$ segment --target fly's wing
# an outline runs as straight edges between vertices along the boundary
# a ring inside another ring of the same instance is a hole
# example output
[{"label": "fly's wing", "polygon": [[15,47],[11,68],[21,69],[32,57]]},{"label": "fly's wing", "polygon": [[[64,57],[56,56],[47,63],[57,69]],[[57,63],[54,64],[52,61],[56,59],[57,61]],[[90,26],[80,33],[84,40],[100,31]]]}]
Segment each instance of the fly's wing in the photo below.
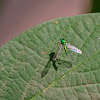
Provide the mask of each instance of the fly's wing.
[{"label": "fly's wing", "polygon": [[63,48],[64,48],[62,44],[60,44],[59,48],[57,50],[54,55],[52,59],[53,61],[57,61],[55,60],[59,58],[58,57],[61,55]]},{"label": "fly's wing", "polygon": [[71,43],[67,43],[66,46],[68,48],[72,51],[74,51],[76,53],[82,54],[82,51],[75,47],[71,45],[69,44]]}]

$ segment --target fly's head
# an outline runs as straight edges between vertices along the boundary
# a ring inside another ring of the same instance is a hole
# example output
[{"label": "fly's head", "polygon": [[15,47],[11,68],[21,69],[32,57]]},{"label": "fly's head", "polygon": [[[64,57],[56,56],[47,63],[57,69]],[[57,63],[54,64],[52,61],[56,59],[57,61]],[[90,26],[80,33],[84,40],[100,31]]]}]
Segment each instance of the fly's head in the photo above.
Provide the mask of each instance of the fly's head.
[{"label": "fly's head", "polygon": [[61,44],[64,45],[66,45],[66,41],[65,38],[62,38],[61,40]]}]

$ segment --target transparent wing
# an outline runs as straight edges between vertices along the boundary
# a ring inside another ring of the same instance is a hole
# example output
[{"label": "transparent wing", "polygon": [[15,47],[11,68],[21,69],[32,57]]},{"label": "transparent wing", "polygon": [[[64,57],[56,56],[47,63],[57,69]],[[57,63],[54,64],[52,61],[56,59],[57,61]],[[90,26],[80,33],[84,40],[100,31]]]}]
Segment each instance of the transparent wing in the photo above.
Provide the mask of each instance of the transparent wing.
[{"label": "transparent wing", "polygon": [[55,60],[59,58],[58,57],[61,55],[63,48],[64,48],[62,44],[60,44],[59,48],[57,50],[54,55],[52,59],[53,61],[57,61]]},{"label": "transparent wing", "polygon": [[74,51],[76,53],[82,54],[82,51],[75,47],[71,45],[69,44],[71,43],[66,43],[66,47],[72,51]]}]

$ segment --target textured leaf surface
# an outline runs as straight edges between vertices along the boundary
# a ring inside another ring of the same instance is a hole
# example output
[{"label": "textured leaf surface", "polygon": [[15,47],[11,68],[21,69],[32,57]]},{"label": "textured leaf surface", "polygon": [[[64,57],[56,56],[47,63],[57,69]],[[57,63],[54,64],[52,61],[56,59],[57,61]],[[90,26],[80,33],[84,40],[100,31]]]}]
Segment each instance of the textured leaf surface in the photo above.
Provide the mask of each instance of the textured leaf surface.
[{"label": "textured leaf surface", "polygon": [[[0,100],[35,100],[89,100],[100,100],[100,14],[89,14],[91,15],[73,16],[75,17],[64,18],[60,18],[49,21],[34,27],[24,32],[4,45],[0,50]],[[51,61],[52,55],[51,56],[49,55],[54,53],[57,49],[59,45],[58,41],[64,37],[67,39],[70,44],[82,50],[83,54],[81,55],[71,52],[68,51],[68,57],[64,54],[62,54],[59,60],[55,63]]]}]

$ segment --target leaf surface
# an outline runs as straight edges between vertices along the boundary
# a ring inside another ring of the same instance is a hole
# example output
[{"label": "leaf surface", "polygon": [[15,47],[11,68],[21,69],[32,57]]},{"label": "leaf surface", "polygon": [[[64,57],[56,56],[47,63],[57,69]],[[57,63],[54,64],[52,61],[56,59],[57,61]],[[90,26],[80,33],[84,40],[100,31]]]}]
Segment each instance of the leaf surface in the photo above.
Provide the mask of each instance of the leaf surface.
[{"label": "leaf surface", "polygon": [[[54,19],[36,26],[24,32],[4,45],[0,50],[0,100],[99,100],[100,98],[100,15],[99,13],[97,14],[90,14],[65,18],[60,18]],[[59,45],[58,41],[64,37],[67,39],[70,44],[82,50],[82,55],[77,54],[68,50],[68,56],[63,52],[63,53],[57,62],[52,62],[51,60],[54,52],[58,49]]]}]

